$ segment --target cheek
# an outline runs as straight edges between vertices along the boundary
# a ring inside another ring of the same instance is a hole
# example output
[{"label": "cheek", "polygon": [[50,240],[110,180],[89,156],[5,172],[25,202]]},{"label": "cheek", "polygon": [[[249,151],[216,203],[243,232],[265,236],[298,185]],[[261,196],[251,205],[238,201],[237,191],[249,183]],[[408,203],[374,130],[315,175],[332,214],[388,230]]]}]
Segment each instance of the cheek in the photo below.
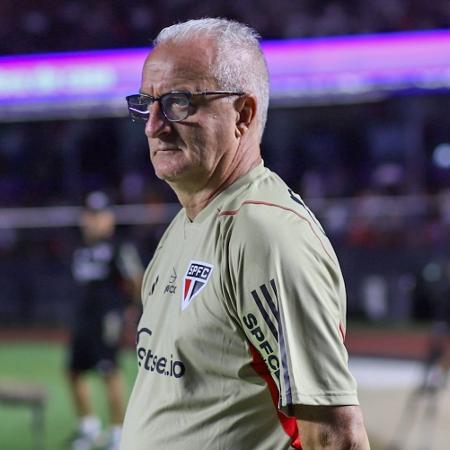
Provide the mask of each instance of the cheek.
[{"label": "cheek", "polygon": [[197,163],[204,162],[208,158],[213,141],[212,141],[209,128],[205,125],[200,125],[194,128],[190,128],[184,133],[182,135],[184,146],[184,156],[192,162]]},{"label": "cheek", "polygon": [[232,141],[234,134],[234,128],[227,122],[225,118],[219,115],[212,115],[209,119],[201,124],[199,128],[200,132],[193,138],[193,144],[198,148],[200,152],[205,153],[201,156],[208,158],[214,155],[214,153],[222,153],[228,150]]}]

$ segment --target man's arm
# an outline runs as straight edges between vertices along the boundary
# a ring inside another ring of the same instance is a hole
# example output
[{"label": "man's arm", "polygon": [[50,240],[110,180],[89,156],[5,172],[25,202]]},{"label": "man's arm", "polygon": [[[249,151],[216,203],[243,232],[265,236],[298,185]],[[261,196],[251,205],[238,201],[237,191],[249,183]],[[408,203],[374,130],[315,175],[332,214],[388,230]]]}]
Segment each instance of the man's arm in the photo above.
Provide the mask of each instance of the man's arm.
[{"label": "man's arm", "polygon": [[135,246],[130,243],[126,243],[121,245],[118,257],[118,262],[117,262],[119,270],[126,284],[126,288],[130,297],[135,304],[140,304],[142,282],[144,270],[139,254]]},{"label": "man's arm", "polygon": [[370,446],[364,424],[361,410],[359,406],[317,406],[297,405],[294,410],[298,425],[302,443],[302,450],[316,450],[320,449],[337,450],[370,450]]}]

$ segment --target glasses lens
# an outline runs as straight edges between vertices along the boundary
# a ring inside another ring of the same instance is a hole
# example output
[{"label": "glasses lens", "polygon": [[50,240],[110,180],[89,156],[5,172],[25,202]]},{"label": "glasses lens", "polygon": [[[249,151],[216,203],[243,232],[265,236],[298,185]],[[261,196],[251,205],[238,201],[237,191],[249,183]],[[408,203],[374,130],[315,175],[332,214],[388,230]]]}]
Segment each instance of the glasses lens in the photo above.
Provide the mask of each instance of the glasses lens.
[{"label": "glasses lens", "polygon": [[185,93],[169,93],[162,96],[160,101],[164,114],[168,120],[174,121],[178,121],[183,120],[187,118],[189,114],[189,105],[190,107],[189,96]]},{"label": "glasses lens", "polygon": [[129,114],[133,121],[147,121],[149,116],[149,106],[152,102],[152,98],[147,96],[139,95],[141,94],[132,95],[127,97],[128,106]]}]

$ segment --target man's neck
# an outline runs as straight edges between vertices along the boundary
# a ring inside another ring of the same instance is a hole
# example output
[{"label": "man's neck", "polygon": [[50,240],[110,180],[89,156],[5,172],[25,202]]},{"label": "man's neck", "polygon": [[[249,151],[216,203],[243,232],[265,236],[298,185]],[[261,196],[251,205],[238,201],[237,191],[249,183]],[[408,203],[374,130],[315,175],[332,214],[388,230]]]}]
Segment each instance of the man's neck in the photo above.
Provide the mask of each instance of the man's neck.
[{"label": "man's neck", "polygon": [[239,164],[234,170],[230,171],[228,175],[220,179],[219,182],[208,181],[205,186],[195,191],[187,191],[179,188],[175,185],[171,185],[175,192],[181,204],[184,208],[189,219],[193,220],[215,197],[245,175],[262,161],[261,157],[260,155],[244,163]]}]

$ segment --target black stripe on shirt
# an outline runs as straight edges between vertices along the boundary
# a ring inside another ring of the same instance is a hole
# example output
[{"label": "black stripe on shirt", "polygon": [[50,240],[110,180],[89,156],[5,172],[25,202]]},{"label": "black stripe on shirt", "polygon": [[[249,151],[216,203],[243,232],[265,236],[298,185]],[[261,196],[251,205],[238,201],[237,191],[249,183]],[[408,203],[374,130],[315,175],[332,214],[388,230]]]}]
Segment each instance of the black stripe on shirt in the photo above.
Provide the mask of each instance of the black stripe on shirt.
[{"label": "black stripe on shirt", "polygon": [[263,318],[266,322],[276,341],[278,342],[278,334],[277,330],[275,326],[264,307],[262,304],[260,299],[256,290],[252,290],[251,294],[255,302],[258,307]]},{"label": "black stripe on shirt", "polygon": [[[292,404],[292,394],[290,381],[288,360],[287,357],[287,351],[283,327],[282,319],[279,313],[280,305],[274,314],[276,318],[278,326],[278,330],[280,338],[279,339],[280,357],[283,370],[282,369],[286,393],[286,399],[288,404]],[[271,278],[270,284],[277,300],[277,304],[279,305],[278,293],[277,290],[275,280]]]}]

